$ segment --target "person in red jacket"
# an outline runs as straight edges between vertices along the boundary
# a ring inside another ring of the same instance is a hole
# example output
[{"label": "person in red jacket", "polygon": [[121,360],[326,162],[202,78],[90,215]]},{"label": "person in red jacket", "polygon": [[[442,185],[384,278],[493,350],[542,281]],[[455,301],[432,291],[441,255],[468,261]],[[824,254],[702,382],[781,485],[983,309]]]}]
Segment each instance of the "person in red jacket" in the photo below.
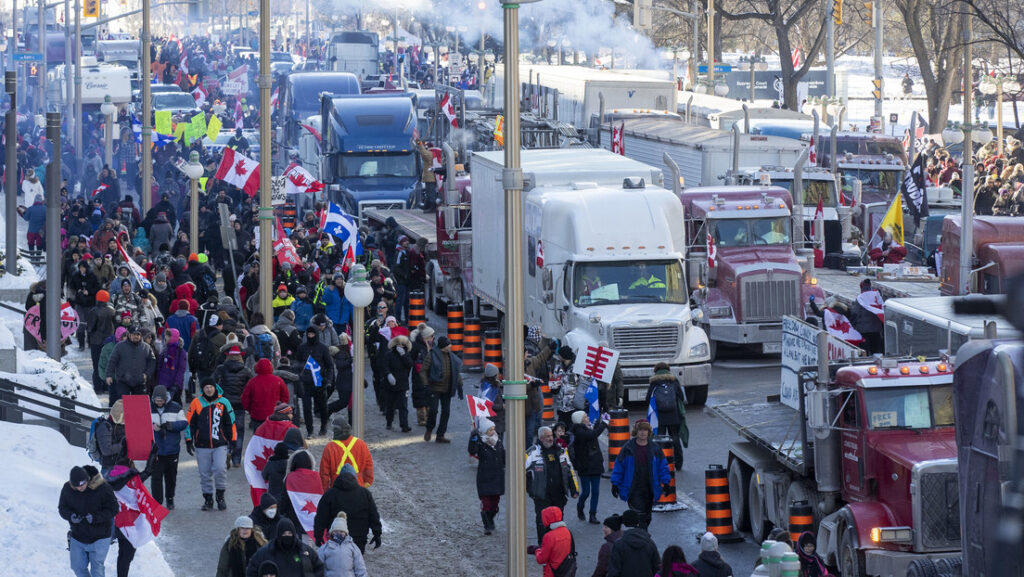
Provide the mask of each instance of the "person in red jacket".
[{"label": "person in red jacket", "polygon": [[[528,553],[534,554],[538,564],[544,565],[543,577],[554,577],[559,568],[565,563],[575,563],[575,555],[570,560],[570,555],[574,553],[574,547],[572,534],[562,519],[562,512],[560,508],[553,506],[544,509],[541,514],[544,525],[549,527],[549,531],[545,534],[540,547],[532,546],[528,547]],[[576,574],[571,569],[568,574]],[[558,574],[567,574],[562,571]]]},{"label": "person in red jacket", "polygon": [[274,370],[273,364],[269,359],[263,358],[256,363],[254,368],[256,375],[247,381],[241,396],[242,407],[248,412],[253,423],[255,429],[272,415],[277,403],[289,403],[289,394],[287,386],[281,378],[273,374]]},{"label": "person in red jacket", "polygon": [[170,310],[177,311],[179,307],[178,302],[182,300],[188,302],[189,308],[189,314],[195,316],[198,309],[198,302],[194,299],[195,285],[191,282],[187,282],[175,288],[175,300],[171,303]]}]

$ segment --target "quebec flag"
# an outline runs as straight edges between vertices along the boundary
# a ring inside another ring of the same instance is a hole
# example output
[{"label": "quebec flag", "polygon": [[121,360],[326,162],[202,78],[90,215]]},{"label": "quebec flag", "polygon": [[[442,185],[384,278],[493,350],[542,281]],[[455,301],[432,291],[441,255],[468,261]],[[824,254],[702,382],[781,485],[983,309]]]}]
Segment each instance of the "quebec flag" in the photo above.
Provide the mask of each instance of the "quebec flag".
[{"label": "quebec flag", "polygon": [[341,244],[342,252],[347,252],[354,242],[354,254],[359,257],[363,252],[358,233],[358,226],[355,218],[347,213],[337,204],[329,203],[328,208],[321,217],[320,226],[321,230],[337,238]]},{"label": "quebec flag", "polygon": [[587,401],[588,413],[588,417],[591,423],[596,423],[600,419],[599,388],[596,379],[592,378],[589,386],[585,393],[585,398]]},{"label": "quebec flag", "polygon": [[322,380],[321,367],[310,354],[304,368],[310,371],[315,387],[320,388],[323,384]]},{"label": "quebec flag", "polygon": [[655,403],[655,398],[652,393],[650,400],[647,414],[647,418],[653,430],[654,435],[657,435],[659,426],[658,413]]}]

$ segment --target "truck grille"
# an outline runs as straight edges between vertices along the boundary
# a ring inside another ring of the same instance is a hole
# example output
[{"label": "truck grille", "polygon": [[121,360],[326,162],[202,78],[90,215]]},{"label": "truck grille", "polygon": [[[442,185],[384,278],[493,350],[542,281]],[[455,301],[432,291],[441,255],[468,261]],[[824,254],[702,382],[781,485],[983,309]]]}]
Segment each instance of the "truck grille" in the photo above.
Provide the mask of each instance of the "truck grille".
[{"label": "truck grille", "polygon": [[757,274],[741,278],[741,290],[742,322],[781,322],[783,315],[800,315],[798,278],[787,276],[777,279],[771,279],[765,274]]},{"label": "truck grille", "polygon": [[611,347],[619,351],[621,361],[631,363],[664,361],[671,362],[677,357],[680,338],[680,327],[676,324],[669,324],[646,327],[614,327],[610,328],[611,336]]},{"label": "truck grille", "polygon": [[960,548],[960,528],[958,475],[956,471],[923,473],[920,479],[920,497],[918,505],[921,509],[921,520],[922,544],[926,550],[940,549],[947,550]]}]

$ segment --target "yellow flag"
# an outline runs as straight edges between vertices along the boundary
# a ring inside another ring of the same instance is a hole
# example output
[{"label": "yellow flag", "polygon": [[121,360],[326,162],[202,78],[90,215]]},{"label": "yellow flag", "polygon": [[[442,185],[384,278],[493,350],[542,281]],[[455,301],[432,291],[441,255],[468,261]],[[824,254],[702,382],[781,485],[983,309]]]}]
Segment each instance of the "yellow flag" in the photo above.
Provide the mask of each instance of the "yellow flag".
[{"label": "yellow flag", "polygon": [[155,131],[159,134],[168,135],[168,136],[173,134],[172,121],[172,115],[170,110],[154,111],[155,125]]},{"label": "yellow flag", "polygon": [[494,131],[494,139],[496,143],[500,146],[504,146],[504,119],[502,115],[498,115],[496,118],[496,123]]},{"label": "yellow flag", "polygon": [[880,225],[880,231],[886,231],[891,233],[893,241],[900,245],[904,245],[904,232],[901,194],[897,194],[885,215]]},{"label": "yellow flag", "polygon": [[173,135],[175,141],[179,141],[185,136],[186,128],[190,124],[182,123],[178,123],[175,128]]},{"label": "yellow flag", "polygon": [[219,118],[215,115],[213,115],[208,123],[207,136],[211,141],[215,141],[220,132],[222,125],[222,123]]}]

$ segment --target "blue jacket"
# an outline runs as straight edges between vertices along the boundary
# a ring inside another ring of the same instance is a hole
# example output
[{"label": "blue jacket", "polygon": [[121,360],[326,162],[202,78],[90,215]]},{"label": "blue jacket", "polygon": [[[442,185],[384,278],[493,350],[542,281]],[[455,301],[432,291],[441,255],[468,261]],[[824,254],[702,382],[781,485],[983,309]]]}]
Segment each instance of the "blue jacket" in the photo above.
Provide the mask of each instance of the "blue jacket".
[{"label": "blue jacket", "polygon": [[[625,444],[616,460],[611,477],[611,484],[618,487],[620,497],[624,502],[628,500],[634,477],[635,464],[634,459],[634,453],[636,445],[636,439],[632,439]],[[652,462],[650,467],[651,475],[650,481],[651,485],[651,493],[656,501],[662,494],[662,486],[671,483],[671,475],[668,464],[660,447],[655,444],[652,439],[648,441],[648,454],[652,456]]]},{"label": "blue jacket", "polygon": [[294,325],[301,331],[305,331],[314,315],[313,305],[311,301],[298,299],[296,298],[289,308],[295,313]]},{"label": "blue jacket", "polygon": [[[166,327],[178,330],[180,339],[182,340],[182,347],[185,351],[189,350],[191,342],[193,330],[199,330],[196,317],[190,314],[186,311],[179,310],[168,316],[166,320]],[[185,314],[179,314],[179,312],[185,312]]]},{"label": "blue jacket", "polygon": [[27,208],[22,216],[28,223],[28,227],[27,231],[31,233],[42,233],[45,226],[46,210],[46,206],[44,202],[38,202]]},{"label": "blue jacket", "polygon": [[323,298],[326,305],[326,314],[338,329],[340,331],[350,322],[352,311],[352,304],[338,291],[336,287],[332,287],[324,291]]},{"label": "blue jacket", "polygon": [[151,401],[151,414],[153,423],[162,427],[159,431],[154,431],[154,442],[157,447],[157,454],[161,456],[172,455],[178,455],[180,451],[182,431],[186,439],[190,438],[190,432],[187,427],[188,423],[181,406],[176,401],[167,401],[163,407],[159,409]]}]

